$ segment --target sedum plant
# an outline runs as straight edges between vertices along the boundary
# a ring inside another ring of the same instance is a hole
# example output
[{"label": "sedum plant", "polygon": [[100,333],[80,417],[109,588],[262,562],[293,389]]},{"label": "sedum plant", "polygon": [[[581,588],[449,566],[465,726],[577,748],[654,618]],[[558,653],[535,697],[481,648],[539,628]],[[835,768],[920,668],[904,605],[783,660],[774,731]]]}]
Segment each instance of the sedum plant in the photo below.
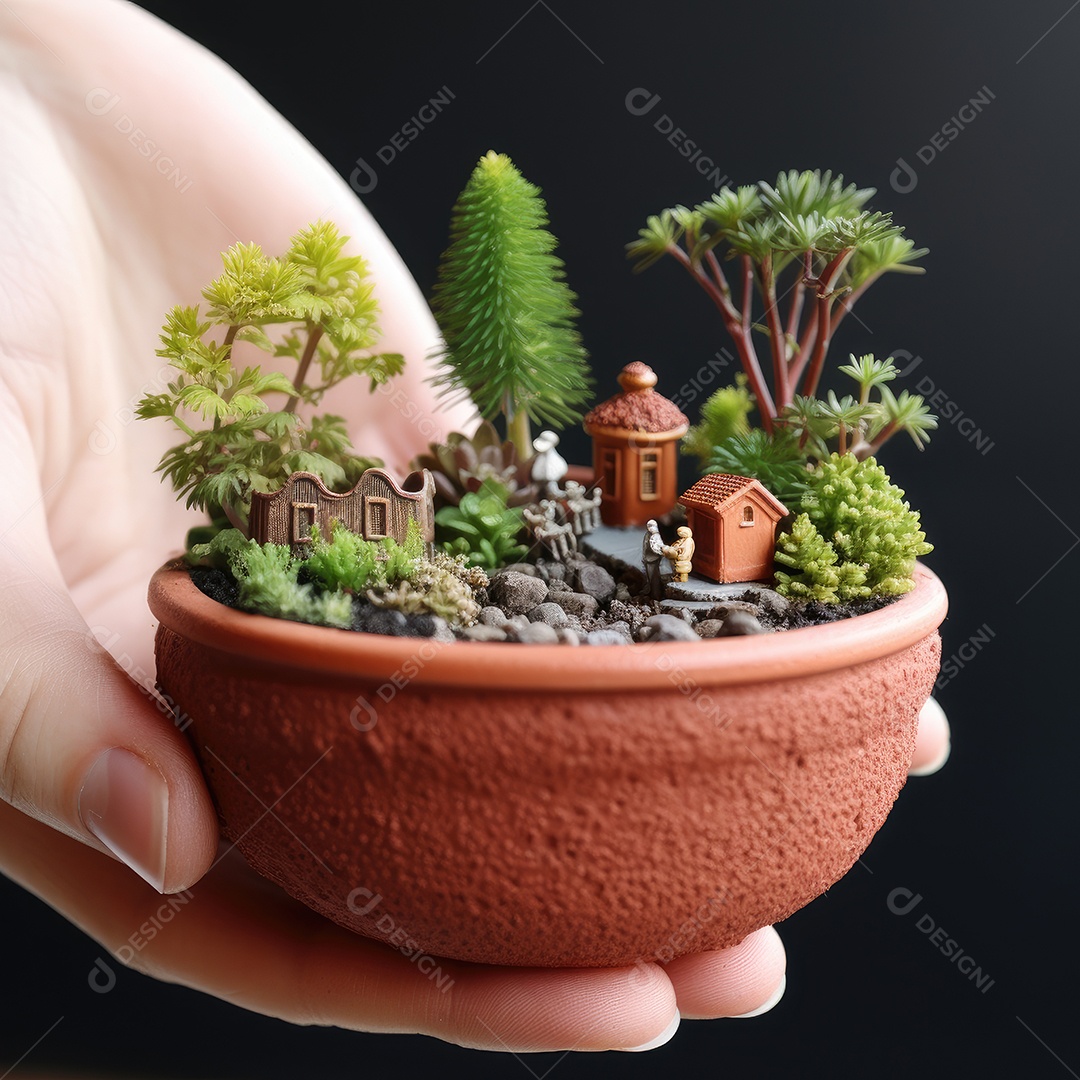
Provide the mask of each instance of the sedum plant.
[{"label": "sedum plant", "polygon": [[878,360],[870,353],[857,358],[852,353],[849,364],[840,367],[839,371],[856,381],[860,396],[844,395],[841,399],[830,389],[825,399],[795,395],[794,402],[781,412],[777,422],[796,437],[799,449],[818,459],[827,457],[829,440],[837,439],[837,452],[842,456],[849,451],[858,459],[876,455],[887,440],[900,432],[906,432],[920,450],[929,439],[929,432],[937,428],[937,418],[930,413],[921,396],[909,394],[905,389],[896,397],[887,385],[898,374],[892,359]]},{"label": "sedum plant", "polygon": [[904,491],[893,484],[883,468],[872,457],[860,460],[850,453],[842,455],[833,453],[811,472],[811,490],[802,498],[801,512],[790,530],[779,537],[776,560],[797,573],[777,572],[778,591],[789,596],[843,601],[876,596],[896,596],[914,588],[913,573],[916,559],[933,550],[920,526],[920,515],[904,500]]},{"label": "sedum plant", "polygon": [[[189,505],[245,528],[253,491],[273,491],[294,471],[313,471],[332,489],[346,490],[367,467],[381,462],[353,454],[344,419],[334,415],[300,416],[299,407],[317,407],[329,389],[356,375],[369,380],[371,389],[402,371],[404,360],[399,354],[371,352],[379,337],[378,308],[364,258],[344,253],[347,240],[331,222],[319,221],[299,230],[281,257],[268,257],[257,244],[236,244],[222,255],[223,273],[202,290],[205,306],[176,306],[168,313],[158,352],[178,373],[165,392],[145,395],[137,408],[140,418],[165,418],[177,428],[183,439],[163,456],[157,468]],[[275,359],[274,366],[240,363],[236,346],[243,341]]]},{"label": "sedum plant", "polygon": [[366,540],[335,522],[330,540],[323,539],[317,528],[313,532],[312,550],[303,561],[303,576],[326,590],[343,592],[353,595],[362,595],[370,588],[387,587],[414,576],[417,565],[425,553],[425,547],[419,527],[415,521],[410,521],[405,542],[401,545],[391,538],[376,541]]},{"label": "sedum plant", "polygon": [[488,577],[482,568],[470,564],[467,556],[462,554],[454,555],[436,551],[431,559],[421,559],[411,577],[381,591],[369,590],[367,595],[370,602],[378,607],[398,610],[405,614],[428,613],[439,615],[451,626],[466,627],[475,623],[481,609],[475,593],[489,584]]},{"label": "sedum plant", "polygon": [[430,443],[428,453],[417,456],[409,465],[414,470],[426,468],[431,472],[435,485],[435,500],[437,509],[445,505],[458,505],[465,493],[477,491],[486,479],[496,481],[506,489],[508,505],[517,506],[529,503],[537,498],[537,486],[531,481],[528,462],[521,459],[514,444],[502,438],[491,420],[481,420],[471,436],[458,432],[451,432],[443,443]]},{"label": "sedum plant", "polygon": [[546,227],[549,222],[539,188],[526,180],[507,156],[490,150],[477,164],[452,210],[449,243],[441,257],[431,305],[442,334],[444,369],[435,379],[445,395],[471,400],[485,419],[503,418],[507,435],[522,461],[532,456],[531,421],[560,427],[580,420],[593,383],[576,325],[575,295],[566,284],[564,265],[554,253],[556,240]]},{"label": "sedum plant", "polygon": [[224,529],[208,542],[194,547],[188,553],[188,562],[212,566],[229,573],[238,585],[237,605],[241,610],[296,621],[347,629],[352,623],[352,598],[341,589],[327,591],[312,583],[299,581],[302,562],[294,557],[289,546],[259,543],[246,537],[237,529]]},{"label": "sedum plant", "polygon": [[518,541],[524,526],[522,507],[508,507],[506,487],[488,478],[477,491],[464,494],[456,506],[444,506],[435,515],[436,535],[447,554],[464,556],[469,564],[489,571],[519,560],[527,554],[528,548]]}]

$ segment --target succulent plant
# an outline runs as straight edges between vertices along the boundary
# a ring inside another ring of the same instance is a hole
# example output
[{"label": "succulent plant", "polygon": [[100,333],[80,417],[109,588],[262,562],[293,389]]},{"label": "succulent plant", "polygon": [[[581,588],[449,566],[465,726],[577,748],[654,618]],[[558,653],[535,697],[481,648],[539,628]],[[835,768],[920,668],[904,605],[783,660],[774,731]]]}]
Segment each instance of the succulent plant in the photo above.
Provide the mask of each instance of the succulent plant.
[{"label": "succulent plant", "polygon": [[445,443],[429,443],[429,453],[420,455],[411,462],[410,468],[416,470],[427,468],[434,478],[436,509],[446,506],[458,506],[464,495],[477,492],[487,480],[495,481],[506,489],[508,506],[522,506],[536,500],[538,492],[530,477],[530,460],[522,460],[513,442],[502,439],[493,423],[483,419],[471,436],[458,432],[449,433]]},{"label": "succulent plant", "polygon": [[469,565],[492,571],[527,555],[528,548],[519,541],[524,529],[523,509],[507,506],[504,487],[497,480],[487,479],[476,492],[465,493],[458,505],[442,507],[435,515],[436,539],[448,554],[466,556]]}]

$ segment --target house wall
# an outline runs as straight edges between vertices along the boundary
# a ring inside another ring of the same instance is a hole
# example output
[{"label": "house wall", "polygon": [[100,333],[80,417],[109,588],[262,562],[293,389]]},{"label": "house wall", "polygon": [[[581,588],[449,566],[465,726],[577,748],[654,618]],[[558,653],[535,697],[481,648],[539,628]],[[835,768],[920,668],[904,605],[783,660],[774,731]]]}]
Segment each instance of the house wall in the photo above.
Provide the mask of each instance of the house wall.
[{"label": "house wall", "polygon": [[[593,468],[602,490],[601,519],[604,524],[614,526],[644,526],[648,520],[668,513],[674,508],[677,498],[677,443],[669,439],[661,441],[642,434],[592,432]],[[655,498],[641,498],[642,466],[644,454],[657,454]],[[616,489],[610,493],[605,472],[605,451],[614,451],[617,458]]]},{"label": "house wall", "polygon": [[292,545],[298,552],[302,551],[312,524],[316,524],[323,535],[329,537],[335,519],[352,532],[369,539],[377,538],[367,533],[374,501],[382,505],[382,534],[401,542],[405,541],[410,520],[416,520],[429,551],[434,538],[433,502],[434,482],[428,472],[412,473],[401,490],[382,469],[368,469],[350,492],[341,494],[327,491],[318,477],[310,473],[294,473],[276,493],[253,495],[249,523],[250,536],[259,542]]},{"label": "house wall", "polygon": [[[773,577],[776,524],[777,517],[768,504],[751,489],[722,504],[722,514],[710,508],[690,507],[686,509],[688,526],[693,530],[696,547],[693,563],[694,573],[720,582],[767,581]],[[741,524],[746,505],[754,509],[754,524],[748,527]]]},{"label": "house wall", "polygon": [[[725,511],[722,520],[725,580],[734,582],[767,580],[773,576],[776,516],[769,511],[752,490],[736,496],[723,506]],[[746,506],[752,508],[754,515],[754,525],[743,525],[743,517]]]}]

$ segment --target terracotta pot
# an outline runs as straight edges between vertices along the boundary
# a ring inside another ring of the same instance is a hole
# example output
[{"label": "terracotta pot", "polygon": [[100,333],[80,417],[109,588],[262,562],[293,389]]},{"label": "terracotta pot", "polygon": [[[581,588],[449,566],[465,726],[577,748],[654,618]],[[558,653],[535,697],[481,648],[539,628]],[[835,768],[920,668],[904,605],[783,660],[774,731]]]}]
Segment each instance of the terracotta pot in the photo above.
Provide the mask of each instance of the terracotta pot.
[{"label": "terracotta pot", "polygon": [[781,921],[835,883],[864,852],[905,782],[919,713],[938,671],[946,592],[933,572],[918,566],[915,590],[884,610],[828,625],[759,636],[673,644],[586,646],[432,642],[312,627],[234,611],[202,595],[180,565],[159,569],[150,586],[160,687],[192,721],[188,730],[229,837],[255,869],[331,920],[410,953],[500,964],[558,966],[621,965],[733,945],[754,929]]}]

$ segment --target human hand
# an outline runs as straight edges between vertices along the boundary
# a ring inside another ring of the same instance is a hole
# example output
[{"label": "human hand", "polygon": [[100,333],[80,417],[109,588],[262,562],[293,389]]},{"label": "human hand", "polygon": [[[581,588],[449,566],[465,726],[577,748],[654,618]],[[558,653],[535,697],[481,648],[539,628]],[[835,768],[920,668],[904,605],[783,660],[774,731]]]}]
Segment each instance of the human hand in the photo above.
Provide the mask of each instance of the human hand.
[{"label": "human hand", "polygon": [[[10,492],[0,503],[0,575],[5,591],[0,659],[0,867],[133,967],[287,1021],[375,1031],[422,1032],[463,1045],[516,1051],[644,1046],[671,1032],[678,1016],[713,1017],[751,1012],[777,996],[784,972],[784,947],[768,927],[733,949],[617,971],[535,971],[446,963],[454,988],[444,995],[394,950],[343,931],[286,897],[220,846],[214,809],[186,740],[157,707],[153,689],[152,620],[144,600],[148,578],[195,522],[151,471],[171,438],[165,424],[133,423],[133,404],[164,377],[154,355],[162,316],[177,301],[195,302],[200,286],[219,272],[218,253],[239,238],[279,252],[299,227],[322,216],[334,220],[368,259],[384,310],[382,347],[411,359],[398,386],[417,412],[385,408],[392,399],[341,390],[325,403],[353,420],[356,446],[398,468],[425,442],[468,419],[458,410],[437,412],[419,362],[435,339],[435,327],[411,277],[372,219],[326,162],[234,73],[189,40],[120,0],[10,0],[0,7],[0,137],[5,147],[0,248],[5,313],[0,338],[0,439]],[[152,941],[138,931],[162,909],[162,892],[189,897]]]}]

